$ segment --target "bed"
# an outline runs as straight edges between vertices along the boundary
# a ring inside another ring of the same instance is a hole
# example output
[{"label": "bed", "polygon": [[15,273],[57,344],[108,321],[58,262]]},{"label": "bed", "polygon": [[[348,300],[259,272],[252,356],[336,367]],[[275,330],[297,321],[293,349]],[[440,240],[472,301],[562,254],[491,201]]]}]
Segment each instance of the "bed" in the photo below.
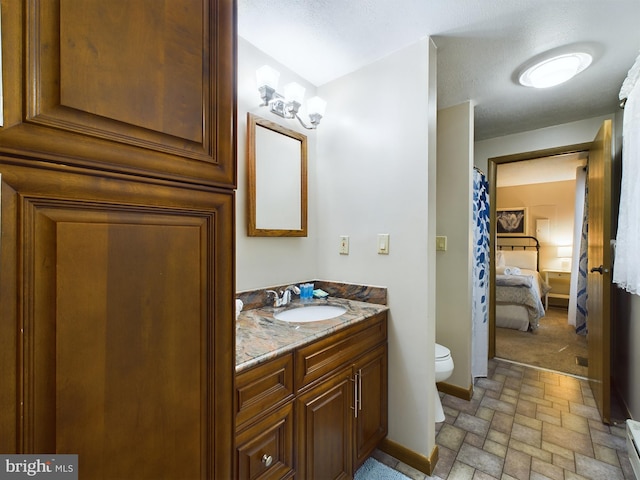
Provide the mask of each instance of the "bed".
[{"label": "bed", "polygon": [[539,321],[545,314],[542,298],[549,288],[542,278],[539,272],[539,242],[535,237],[527,236],[501,236],[497,238],[496,253],[496,276],[495,280],[496,300],[496,326],[524,331],[531,331],[537,329],[539,325]]}]

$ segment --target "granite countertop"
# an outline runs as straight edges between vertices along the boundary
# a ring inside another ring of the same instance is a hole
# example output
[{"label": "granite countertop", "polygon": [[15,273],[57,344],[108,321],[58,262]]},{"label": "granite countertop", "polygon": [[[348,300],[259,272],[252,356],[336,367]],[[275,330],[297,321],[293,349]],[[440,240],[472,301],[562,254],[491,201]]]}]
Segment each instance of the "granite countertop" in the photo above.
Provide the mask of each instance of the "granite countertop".
[{"label": "granite countertop", "polygon": [[[315,299],[308,303],[302,303],[297,299],[293,301],[286,307],[264,307],[241,311],[236,323],[236,373],[266,361],[346,327],[389,309],[386,305],[377,304],[339,298],[330,297],[326,299]],[[337,305],[345,307],[347,311],[339,317],[321,321],[302,323],[287,322],[278,320],[273,317],[274,313],[285,309],[301,307],[307,305]]]}]

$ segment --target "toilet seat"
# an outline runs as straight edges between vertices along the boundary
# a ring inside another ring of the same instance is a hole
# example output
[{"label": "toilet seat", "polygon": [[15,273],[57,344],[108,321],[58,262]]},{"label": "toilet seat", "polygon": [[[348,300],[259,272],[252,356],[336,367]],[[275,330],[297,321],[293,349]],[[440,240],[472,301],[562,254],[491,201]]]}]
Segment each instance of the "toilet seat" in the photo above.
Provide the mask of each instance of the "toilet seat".
[{"label": "toilet seat", "polygon": [[437,343],[435,343],[435,359],[437,362],[444,361],[452,357],[449,349],[446,347]]}]

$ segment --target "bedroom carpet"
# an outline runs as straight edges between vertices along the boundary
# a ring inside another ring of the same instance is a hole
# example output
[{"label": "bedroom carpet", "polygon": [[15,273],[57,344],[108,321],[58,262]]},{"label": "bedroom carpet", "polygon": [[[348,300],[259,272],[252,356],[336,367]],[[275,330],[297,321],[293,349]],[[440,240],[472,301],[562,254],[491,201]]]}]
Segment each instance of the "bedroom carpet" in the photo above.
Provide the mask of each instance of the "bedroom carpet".
[{"label": "bedroom carpet", "polygon": [[496,328],[496,357],[521,363],[579,376],[586,377],[588,372],[588,367],[584,365],[583,359],[587,359],[587,338],[574,334],[574,327],[567,324],[567,309],[555,307],[549,307],[546,316],[541,319],[539,328],[533,332],[525,332],[503,328]]}]

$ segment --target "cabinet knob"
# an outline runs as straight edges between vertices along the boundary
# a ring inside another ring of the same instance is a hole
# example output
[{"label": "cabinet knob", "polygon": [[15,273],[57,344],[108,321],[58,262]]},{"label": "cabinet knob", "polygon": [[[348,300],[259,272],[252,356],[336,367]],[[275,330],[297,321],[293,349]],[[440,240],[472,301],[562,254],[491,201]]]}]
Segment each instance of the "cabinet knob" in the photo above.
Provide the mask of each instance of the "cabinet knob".
[{"label": "cabinet knob", "polygon": [[267,467],[271,466],[273,461],[273,457],[270,455],[264,454],[262,458],[262,463]]}]

